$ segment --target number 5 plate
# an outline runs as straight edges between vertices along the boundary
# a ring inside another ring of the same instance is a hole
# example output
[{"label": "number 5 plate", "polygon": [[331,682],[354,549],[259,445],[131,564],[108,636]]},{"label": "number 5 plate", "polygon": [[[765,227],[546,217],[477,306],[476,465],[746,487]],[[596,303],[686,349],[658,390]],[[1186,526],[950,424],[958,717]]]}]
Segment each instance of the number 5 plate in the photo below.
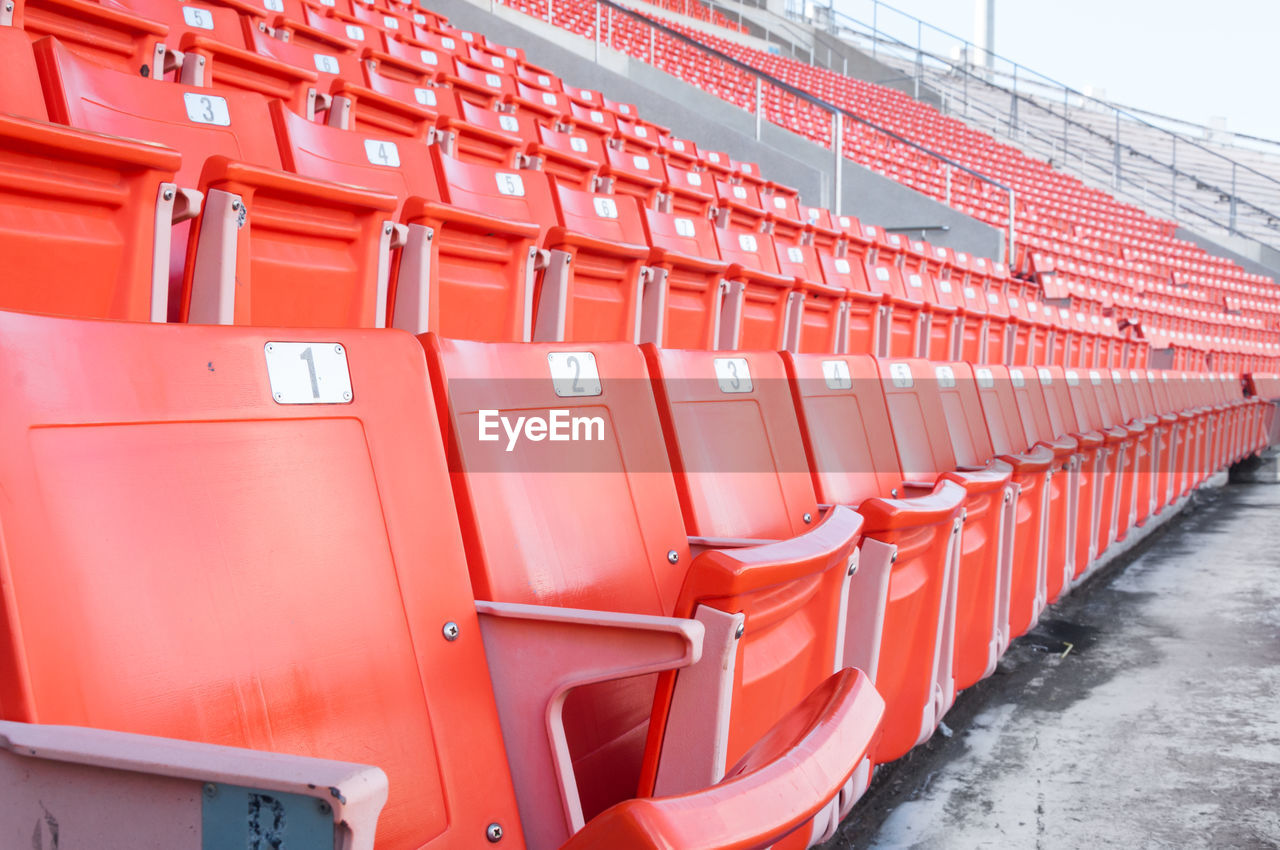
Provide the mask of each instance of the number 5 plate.
[{"label": "number 5 plate", "polygon": [[345,348],[341,344],[332,342],[268,342],[264,347],[265,356],[272,397],[278,404],[338,404],[351,403],[353,396]]}]

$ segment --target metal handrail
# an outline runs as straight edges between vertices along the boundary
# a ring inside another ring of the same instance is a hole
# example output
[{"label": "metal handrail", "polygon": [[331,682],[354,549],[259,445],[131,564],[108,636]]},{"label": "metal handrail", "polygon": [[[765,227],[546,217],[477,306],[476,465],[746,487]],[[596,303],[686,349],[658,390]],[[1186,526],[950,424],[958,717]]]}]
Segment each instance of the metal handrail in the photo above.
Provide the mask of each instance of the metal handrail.
[{"label": "metal handrail", "polygon": [[[982,51],[1013,68],[1013,89],[994,83],[983,73],[975,73],[968,67],[975,45],[967,39],[928,23],[881,0],[871,0],[874,20],[871,24],[828,6],[827,12],[838,36],[841,27],[859,35],[871,37],[873,56],[879,42],[895,45],[915,54],[917,68],[921,68],[925,56],[964,76],[1011,97],[1012,102],[1025,102],[1056,115],[1053,110],[1017,91],[1020,71],[1024,76],[1022,80],[1062,93],[1065,104],[1072,95],[1080,101],[1097,104],[1105,114],[1126,119],[1169,137],[1172,146],[1185,145],[1224,162],[1235,172],[1246,172],[1280,188],[1279,179],[1199,143],[1194,139],[1155,124],[1113,104],[1079,91],[1048,76],[1027,68],[992,51]],[[1108,142],[1119,150],[1143,158],[1169,171],[1174,182],[1180,177],[1230,199],[1232,212],[1226,223],[1209,218],[1212,223],[1234,234],[1264,244],[1253,236],[1236,230],[1234,210],[1239,206],[1244,206],[1271,219],[1280,217],[1256,203],[1240,196],[1237,189],[1226,190],[1213,184],[1207,179],[1164,162],[1150,154],[1079,122],[1070,120],[1065,106],[1061,117],[1065,125],[1074,126]],[[917,24],[917,44],[913,46],[880,28],[878,21],[878,11],[881,6]],[[958,63],[946,57],[922,49],[922,32],[926,28],[963,45],[965,61]],[[1008,72],[991,68],[988,73],[1009,76]],[[1172,193],[1175,218],[1177,207],[1177,190]],[[1024,80],[1028,73],[1034,80]]]}]

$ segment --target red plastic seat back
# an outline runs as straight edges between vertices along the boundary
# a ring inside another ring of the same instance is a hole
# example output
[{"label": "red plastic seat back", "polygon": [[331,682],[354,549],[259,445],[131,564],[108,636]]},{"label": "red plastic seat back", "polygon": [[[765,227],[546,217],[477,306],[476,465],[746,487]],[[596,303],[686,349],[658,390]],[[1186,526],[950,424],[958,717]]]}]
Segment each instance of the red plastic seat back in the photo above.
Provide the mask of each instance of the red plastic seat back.
[{"label": "red plastic seat back", "polygon": [[182,153],[182,166],[177,176],[181,186],[198,187],[205,160],[218,155],[271,168],[280,168],[281,161],[265,98],[238,91],[214,91],[175,84],[164,84],[144,78],[103,69],[50,39],[35,44],[37,61],[41,69],[51,120],[88,130],[164,144]]},{"label": "red plastic seat back", "polygon": [[780,356],[773,352],[739,352],[725,353],[646,348],[689,532],[698,536],[774,539],[791,537],[806,530],[817,519],[816,499],[787,377]]},{"label": "red plastic seat back", "polygon": [[[24,497],[0,499],[5,614],[0,682],[5,719],[84,726],[378,765],[390,779],[390,798],[378,822],[378,848],[470,846],[496,820],[519,846],[519,824],[423,357],[416,341],[404,334],[352,330],[316,332],[76,321],[0,313],[0,382],[9,389],[0,412],[0,492]],[[456,642],[441,639],[442,622],[460,626]],[[322,400],[313,404],[312,369]]]},{"label": "red plastic seat back", "polygon": [[933,364],[920,360],[879,360],[878,366],[904,479],[932,481],[941,473],[954,470],[957,464]]},{"label": "red plastic seat back", "polygon": [[[691,555],[643,357],[635,346],[615,343],[576,347],[572,344],[486,344],[427,337],[422,338],[428,350],[441,415],[448,422],[455,489],[477,598],[650,615],[674,615]],[[644,677],[580,689],[566,707],[566,726],[587,816],[635,793],[645,744],[644,728],[653,709],[655,678]],[[553,409],[565,413],[564,440],[556,440],[557,429],[534,441],[523,430],[515,443],[496,417],[539,417],[550,423]]]},{"label": "red plastic seat back", "polygon": [[973,368],[976,389],[981,402],[993,452],[997,455],[1016,454],[1025,451],[1029,445],[1015,393],[1015,388],[1026,389],[1026,375],[1022,369],[1014,370],[998,363]]},{"label": "red plastic seat back", "polygon": [[877,363],[870,355],[830,356],[784,352],[782,356],[786,363],[819,503],[857,505],[867,498],[888,495],[903,479]]},{"label": "red plastic seat back", "polygon": [[1081,434],[1092,430],[1093,426],[1086,420],[1081,420],[1077,413],[1068,382],[1063,367],[1055,366],[1038,367],[1037,371],[1046,406],[1046,410],[1056,438],[1074,434]]},{"label": "red plastic seat back", "polygon": [[627,195],[613,195],[600,192],[586,192],[562,186],[555,186],[553,191],[559,225],[571,233],[584,234],[609,242],[641,246],[646,245],[639,204],[634,197]]},{"label": "red plastic seat back", "polygon": [[550,184],[545,174],[539,171],[508,168],[495,168],[480,164],[461,161],[440,152],[438,146],[432,146],[431,151],[436,163],[437,177],[445,201],[467,210],[512,221],[532,223],[538,225],[542,236],[555,223],[555,209]]},{"label": "red plastic seat back", "polygon": [[1020,374],[1023,378],[1022,382],[1013,381],[1013,391],[1024,428],[1025,442],[1029,446],[1041,441],[1052,441],[1066,432],[1055,430],[1049,409],[1047,395],[1050,389],[1044,384],[1053,380],[1045,367],[1016,367],[1010,369],[1011,377],[1015,374]]},{"label": "red plastic seat back", "polygon": [[1095,431],[1110,426],[1104,420],[1100,407],[1096,387],[1101,385],[1101,374],[1094,370],[1065,369],[1064,375],[1072,407],[1081,430]]},{"label": "red plastic seat back", "polygon": [[737,229],[716,227],[715,231],[720,255],[725,262],[772,274],[780,274],[773,238],[768,234]]},{"label": "red plastic seat back", "polygon": [[285,169],[305,176],[360,186],[393,195],[402,203],[410,196],[439,201],[440,195],[433,166],[426,145],[414,141],[339,129],[308,120],[294,113],[280,101],[273,101],[270,106],[272,118],[280,144],[280,151]]},{"label": "red plastic seat back", "polygon": [[978,384],[994,386],[994,376],[984,367],[974,367],[964,362],[932,367],[932,376],[940,396],[957,463],[961,466],[983,466],[994,457],[992,441],[978,391]]}]

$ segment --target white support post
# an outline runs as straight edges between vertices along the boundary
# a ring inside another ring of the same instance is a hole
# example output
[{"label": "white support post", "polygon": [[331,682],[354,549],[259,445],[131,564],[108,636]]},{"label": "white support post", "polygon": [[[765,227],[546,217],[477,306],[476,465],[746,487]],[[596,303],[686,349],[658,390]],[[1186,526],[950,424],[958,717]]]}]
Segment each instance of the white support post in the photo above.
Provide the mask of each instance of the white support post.
[{"label": "white support post", "polygon": [[831,209],[837,216],[842,214],[842,181],[843,151],[843,114],[836,110],[832,115],[833,167],[833,199]]},{"label": "white support post", "polygon": [[1012,265],[1015,261],[1016,256],[1015,245],[1016,232],[1015,213],[1015,193],[1011,188],[1008,192],[1009,197],[1008,204],[1008,213],[1009,217],[1008,228],[1008,255],[1006,260],[1007,264]]},{"label": "white support post", "polygon": [[762,77],[757,75],[755,89],[755,140],[760,142],[762,134],[763,104],[763,84]]}]

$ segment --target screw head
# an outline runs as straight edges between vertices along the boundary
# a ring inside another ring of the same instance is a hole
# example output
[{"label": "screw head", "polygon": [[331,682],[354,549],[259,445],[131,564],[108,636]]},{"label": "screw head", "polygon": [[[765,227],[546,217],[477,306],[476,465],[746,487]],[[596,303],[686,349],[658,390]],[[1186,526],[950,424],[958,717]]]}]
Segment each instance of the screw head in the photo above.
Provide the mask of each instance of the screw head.
[{"label": "screw head", "polygon": [[330,814],[332,810],[330,804],[326,801],[322,800],[318,800],[318,808],[321,813],[322,814],[326,815]]},{"label": "screw head", "polygon": [[456,640],[459,636],[460,630],[457,624],[452,621],[448,621],[443,627],[442,632],[446,640],[451,642]]},{"label": "screw head", "polygon": [[273,344],[269,343],[265,346],[265,351],[269,352],[273,351]]},{"label": "screw head", "polygon": [[343,391],[343,397],[344,401],[351,401],[352,395],[350,391]]},{"label": "screw head", "polygon": [[890,554],[890,564],[896,564],[898,557],[898,553],[896,550]]},{"label": "screw head", "polygon": [[275,392],[274,395],[275,399],[279,401],[283,399],[283,393],[281,392]]},{"label": "screw head", "polygon": [[898,498],[898,488],[891,488],[890,494],[892,498]]},{"label": "screw head", "polygon": [[174,199],[175,194],[174,190],[170,189],[166,189],[163,194],[164,201],[170,201]]},{"label": "screw head", "polygon": [[242,209],[242,202],[238,199],[236,199],[231,202],[231,210],[238,212]]},{"label": "screw head", "polygon": [[384,225],[384,234],[391,234],[393,228],[389,222]]},{"label": "screw head", "polygon": [[203,787],[203,793],[205,797],[211,799],[217,796],[218,792],[217,786],[212,783],[206,783]]},{"label": "screw head", "polygon": [[745,630],[745,624],[738,624],[735,634],[735,639],[740,639],[743,637]]},{"label": "screw head", "polygon": [[670,564],[674,565],[678,563],[679,559],[679,553],[673,549],[668,551],[667,555],[667,559]]},{"label": "screw head", "polygon": [[491,843],[496,843],[502,840],[504,833],[501,825],[495,822],[488,825],[486,829],[486,838]]},{"label": "screw head", "polygon": [[849,576],[852,576],[856,574],[858,570],[858,562],[857,558],[851,556],[848,562],[847,571]]},{"label": "screw head", "polygon": [[343,352],[343,347],[339,344],[335,344],[334,349],[335,353],[341,355]]},{"label": "screw head", "polygon": [[812,521],[812,514],[808,512],[803,514],[802,519],[805,524],[810,524]]}]

